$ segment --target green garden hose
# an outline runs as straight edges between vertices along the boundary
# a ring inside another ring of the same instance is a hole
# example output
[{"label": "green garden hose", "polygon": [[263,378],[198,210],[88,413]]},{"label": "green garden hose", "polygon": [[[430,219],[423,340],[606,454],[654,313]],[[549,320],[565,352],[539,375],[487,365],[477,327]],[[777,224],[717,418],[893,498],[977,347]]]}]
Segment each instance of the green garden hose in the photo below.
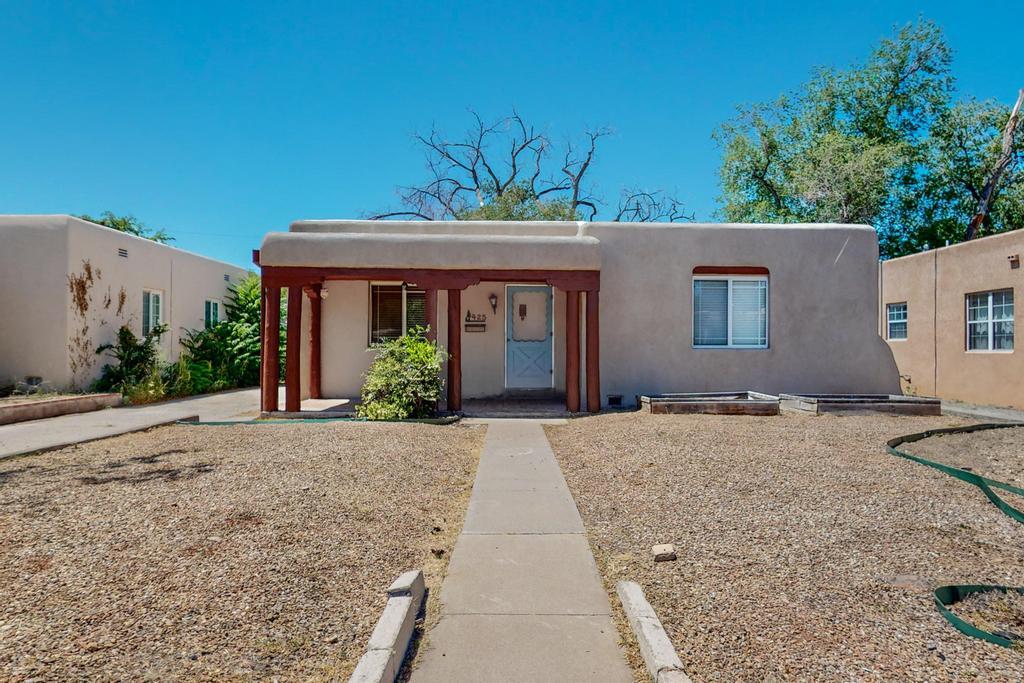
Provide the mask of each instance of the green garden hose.
[{"label": "green garden hose", "polygon": [[[911,443],[936,435],[963,433],[1002,428],[1024,427],[1024,423],[984,423],[965,427],[943,428],[897,437],[888,441],[886,445],[889,453],[934,468],[958,479],[979,487],[994,505],[1017,522],[1024,523],[1024,513],[1008,503],[996,493],[997,489],[1024,496],[1024,490],[1006,483],[980,476],[971,472],[939,463],[899,450],[898,447],[906,443]],[[980,629],[954,614],[949,607],[974,593],[993,591],[1007,592],[1013,591],[1024,595],[1024,587],[1010,587],[998,585],[945,585],[934,590],[934,598],[937,609],[944,618],[959,631],[969,636],[1008,648],[1018,645],[1021,641],[1008,638]]]}]

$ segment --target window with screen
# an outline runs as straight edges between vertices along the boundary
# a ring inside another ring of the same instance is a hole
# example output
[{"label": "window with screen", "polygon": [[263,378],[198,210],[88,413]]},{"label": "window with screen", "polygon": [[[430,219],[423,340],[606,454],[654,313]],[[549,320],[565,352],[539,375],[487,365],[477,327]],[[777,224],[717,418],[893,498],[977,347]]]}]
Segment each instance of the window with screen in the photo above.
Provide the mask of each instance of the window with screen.
[{"label": "window with screen", "polygon": [[162,293],[154,290],[144,290],[143,294],[142,309],[142,332],[143,336],[147,336],[162,323]]},{"label": "window with screen", "polygon": [[205,328],[208,329],[218,324],[220,320],[220,302],[217,300],[205,300],[204,320]]},{"label": "window with screen", "polygon": [[369,339],[371,344],[398,338],[412,328],[426,325],[425,292],[412,286],[397,284],[372,284],[370,288],[370,328]]},{"label": "window with screen", "polygon": [[764,277],[695,277],[693,281],[693,343],[694,347],[749,348],[766,348],[768,344],[767,328],[768,304],[768,280]]}]

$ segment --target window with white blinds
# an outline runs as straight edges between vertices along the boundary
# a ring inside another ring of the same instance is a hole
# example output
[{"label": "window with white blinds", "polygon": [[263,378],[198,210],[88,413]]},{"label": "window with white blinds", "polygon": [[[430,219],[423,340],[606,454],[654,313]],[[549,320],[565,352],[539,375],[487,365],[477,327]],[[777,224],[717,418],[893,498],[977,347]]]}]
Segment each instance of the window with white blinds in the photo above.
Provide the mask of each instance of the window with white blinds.
[{"label": "window with white blinds", "polygon": [[162,292],[151,290],[144,290],[143,295],[142,310],[142,332],[143,336],[147,336],[157,327],[162,323]]},{"label": "window with white blinds", "polygon": [[1012,351],[1014,346],[1014,313],[1013,290],[1008,289],[966,295],[967,313],[967,351]]},{"label": "window with white blinds", "polygon": [[414,327],[426,326],[425,291],[405,285],[397,284],[370,284],[370,344],[377,343],[398,338]]},{"label": "window with white blinds", "polygon": [[763,277],[702,277],[693,279],[693,346],[700,347],[743,348],[767,348],[768,293],[768,279]]}]

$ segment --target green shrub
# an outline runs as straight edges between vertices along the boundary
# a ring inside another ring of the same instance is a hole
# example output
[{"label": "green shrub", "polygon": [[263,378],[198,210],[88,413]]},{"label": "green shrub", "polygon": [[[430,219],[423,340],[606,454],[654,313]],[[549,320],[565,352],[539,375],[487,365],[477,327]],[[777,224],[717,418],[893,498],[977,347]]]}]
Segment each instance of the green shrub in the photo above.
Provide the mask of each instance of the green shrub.
[{"label": "green shrub", "polygon": [[134,405],[161,401],[168,397],[166,385],[158,369],[154,367],[148,375],[136,382],[124,385],[121,390],[127,403]]},{"label": "green shrub", "polygon": [[127,326],[123,326],[118,330],[116,343],[100,345],[96,350],[97,354],[107,354],[117,361],[117,365],[105,364],[102,369],[100,377],[92,384],[95,391],[119,391],[126,394],[127,387],[148,381],[155,372],[159,379],[158,341],[167,330],[167,325],[158,325],[148,335],[139,339]]},{"label": "green shrub", "polygon": [[357,408],[357,414],[372,420],[424,418],[434,417],[443,386],[441,371],[444,354],[434,342],[425,338],[425,328],[416,327],[397,339],[380,343],[373,346],[378,355],[366,373],[361,393],[361,403]]}]

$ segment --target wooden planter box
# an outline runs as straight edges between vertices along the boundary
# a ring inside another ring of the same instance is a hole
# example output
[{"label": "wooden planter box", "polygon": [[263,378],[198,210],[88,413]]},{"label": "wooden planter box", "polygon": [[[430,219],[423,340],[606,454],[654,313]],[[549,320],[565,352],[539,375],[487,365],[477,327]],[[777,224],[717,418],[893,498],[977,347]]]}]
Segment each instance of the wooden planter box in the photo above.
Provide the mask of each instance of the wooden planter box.
[{"label": "wooden planter box", "polygon": [[638,401],[641,411],[657,414],[679,414],[694,413],[740,415],[777,415],[779,411],[779,399],[775,396],[749,391],[732,392],[675,393],[640,396]]},{"label": "wooden planter box", "polygon": [[891,414],[933,416],[941,415],[941,399],[899,395],[881,394],[780,394],[780,406],[783,411],[817,415],[827,413],[847,413],[881,412]]},{"label": "wooden planter box", "polygon": [[118,393],[103,393],[61,397],[49,399],[28,400],[24,402],[0,405],[0,425],[52,417],[61,415],[94,411],[103,408],[121,406],[123,397]]}]

